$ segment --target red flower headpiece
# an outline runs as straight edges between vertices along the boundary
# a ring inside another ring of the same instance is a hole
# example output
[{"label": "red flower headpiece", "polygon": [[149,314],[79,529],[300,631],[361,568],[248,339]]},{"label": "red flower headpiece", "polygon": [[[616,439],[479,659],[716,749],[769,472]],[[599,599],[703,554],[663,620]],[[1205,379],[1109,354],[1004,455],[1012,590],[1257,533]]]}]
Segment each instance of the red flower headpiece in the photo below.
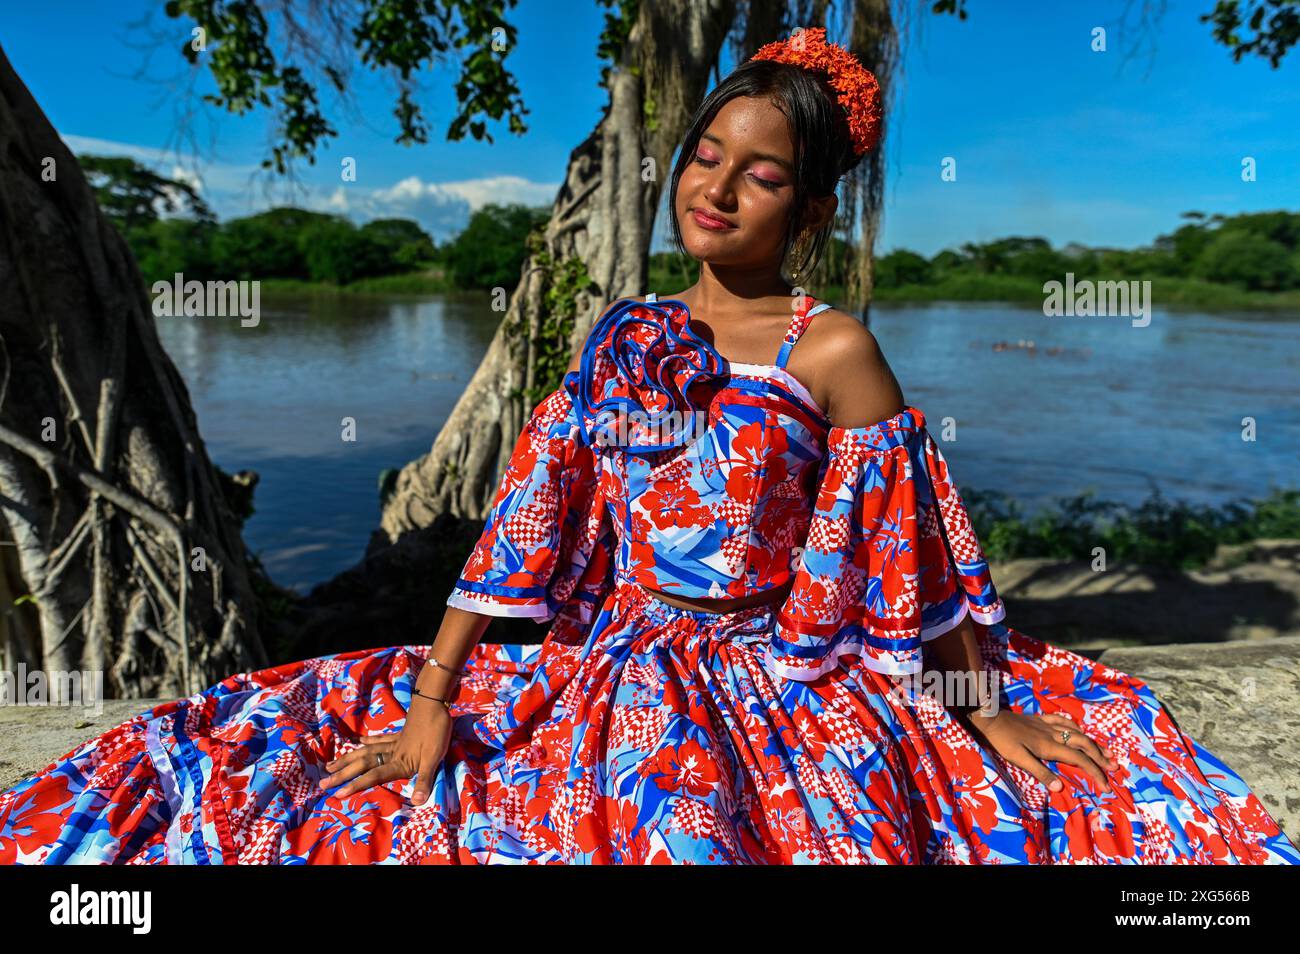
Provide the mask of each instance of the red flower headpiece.
[{"label": "red flower headpiece", "polygon": [[764,44],[750,60],[771,60],[825,72],[832,88],[836,90],[838,100],[845,110],[855,153],[860,156],[871,149],[879,139],[881,123],[880,89],[877,79],[852,53],[840,46],[826,43],[826,29],[822,27],[797,30],[790,39]]}]

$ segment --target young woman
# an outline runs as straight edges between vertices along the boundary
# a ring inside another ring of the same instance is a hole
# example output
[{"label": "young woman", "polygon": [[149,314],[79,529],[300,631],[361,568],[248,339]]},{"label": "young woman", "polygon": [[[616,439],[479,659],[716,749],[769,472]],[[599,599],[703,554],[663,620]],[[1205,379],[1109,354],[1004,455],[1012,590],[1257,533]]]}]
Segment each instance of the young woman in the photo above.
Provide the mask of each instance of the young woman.
[{"label": "young woman", "polygon": [[[1012,630],[944,457],[863,325],[788,283],[816,259],[834,220],[837,181],[877,142],[880,117],[875,78],[816,29],[763,48],[703,102],[674,169],[671,192],[676,239],[701,265],[698,282],[675,296],[620,299],[603,313],[558,388],[535,408],[516,446],[482,534],[455,588],[433,645],[350,652],[236,676],[190,699],[167,703],[89,742],[0,798],[0,860],[12,862],[763,863],[1300,863],[1300,855],[1240,777],[1185,735],[1143,681]],[[479,644],[491,616],[528,616],[550,626],[540,647]]]}]

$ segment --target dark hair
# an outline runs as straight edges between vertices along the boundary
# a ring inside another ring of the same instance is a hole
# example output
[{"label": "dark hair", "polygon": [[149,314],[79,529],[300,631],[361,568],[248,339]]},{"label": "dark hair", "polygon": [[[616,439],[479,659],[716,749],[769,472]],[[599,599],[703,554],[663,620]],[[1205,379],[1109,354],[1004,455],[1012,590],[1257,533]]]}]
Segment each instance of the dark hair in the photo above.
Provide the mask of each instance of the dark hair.
[{"label": "dark hair", "polygon": [[[669,197],[672,238],[679,253],[686,254],[676,213],[676,201],[680,176],[693,159],[701,136],[723,106],[735,97],[767,97],[786,115],[791,125],[795,147],[794,203],[784,245],[783,261],[798,236],[797,230],[810,198],[833,194],[841,177],[856,167],[864,157],[855,155],[848,124],[836,95],[821,72],[770,60],[750,60],[739,66],[709,93],[698,109],[683,140],[672,175]],[[795,264],[803,277],[818,263],[834,229],[834,218],[810,238],[803,261]]]}]

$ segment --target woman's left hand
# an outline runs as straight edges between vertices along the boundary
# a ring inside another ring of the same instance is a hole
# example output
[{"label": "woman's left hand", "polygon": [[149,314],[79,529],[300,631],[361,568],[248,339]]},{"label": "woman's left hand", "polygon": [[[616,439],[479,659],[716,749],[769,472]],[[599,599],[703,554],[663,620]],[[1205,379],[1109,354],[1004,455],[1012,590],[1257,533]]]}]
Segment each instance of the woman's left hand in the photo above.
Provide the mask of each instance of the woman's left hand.
[{"label": "woman's left hand", "polygon": [[1119,768],[1108,752],[1087,736],[1073,720],[1060,714],[1027,715],[1005,708],[990,716],[974,713],[965,720],[966,725],[995,751],[1009,762],[1023,769],[1046,784],[1051,791],[1061,791],[1065,783],[1040,760],[1049,759],[1078,766],[1105,788],[1113,790],[1104,773]]}]

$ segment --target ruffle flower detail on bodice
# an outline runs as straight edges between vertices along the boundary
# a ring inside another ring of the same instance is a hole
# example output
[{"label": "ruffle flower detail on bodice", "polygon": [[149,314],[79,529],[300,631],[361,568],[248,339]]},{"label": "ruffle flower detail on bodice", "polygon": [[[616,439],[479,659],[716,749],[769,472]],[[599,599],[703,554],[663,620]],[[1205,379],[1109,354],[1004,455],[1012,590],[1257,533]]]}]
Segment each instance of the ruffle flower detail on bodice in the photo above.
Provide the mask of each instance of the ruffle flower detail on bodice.
[{"label": "ruffle flower detail on bodice", "polygon": [[708,428],[708,410],[715,392],[730,378],[725,359],[689,327],[689,308],[675,298],[646,303],[631,299],[618,302],[596,321],[581,358],[580,370],[568,373],[563,381],[582,417],[582,438],[587,445],[616,446],[630,454],[642,455],[684,446]]}]

